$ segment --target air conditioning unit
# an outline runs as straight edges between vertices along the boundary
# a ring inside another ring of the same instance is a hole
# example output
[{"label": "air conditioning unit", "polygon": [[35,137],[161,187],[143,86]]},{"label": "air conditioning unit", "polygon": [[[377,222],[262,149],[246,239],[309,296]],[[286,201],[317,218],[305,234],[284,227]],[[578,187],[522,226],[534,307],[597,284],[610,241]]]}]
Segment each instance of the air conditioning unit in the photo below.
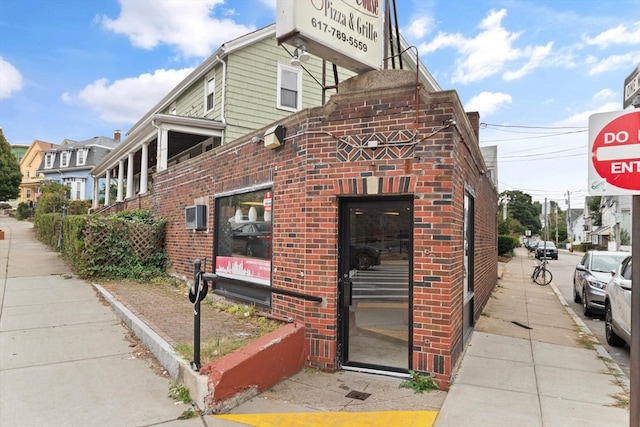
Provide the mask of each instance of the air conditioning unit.
[{"label": "air conditioning unit", "polygon": [[195,205],[185,207],[185,223],[186,229],[197,230],[207,230],[207,205]]}]

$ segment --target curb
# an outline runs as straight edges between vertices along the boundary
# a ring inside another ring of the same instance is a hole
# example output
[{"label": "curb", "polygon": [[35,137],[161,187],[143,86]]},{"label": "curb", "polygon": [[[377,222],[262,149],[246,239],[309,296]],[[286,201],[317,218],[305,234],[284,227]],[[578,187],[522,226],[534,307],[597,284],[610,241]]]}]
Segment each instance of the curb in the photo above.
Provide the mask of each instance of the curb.
[{"label": "curb", "polygon": [[189,363],[180,357],[168,343],[163,338],[150,328],[121,303],[110,293],[100,285],[93,283],[93,287],[101,294],[128,329],[132,331],[145,346],[147,346],[172,379],[184,385],[189,389],[191,397],[198,408],[202,410],[205,406],[205,399],[209,393],[208,386],[208,378],[193,371]]},{"label": "curb", "polygon": [[[602,358],[606,365],[613,375],[617,378],[620,385],[628,393],[630,389],[630,380],[615,361],[610,354],[597,340],[591,339],[595,350],[599,357]],[[565,309],[584,334],[593,337],[593,335],[586,324],[583,321],[574,311],[552,281],[549,285]]]}]

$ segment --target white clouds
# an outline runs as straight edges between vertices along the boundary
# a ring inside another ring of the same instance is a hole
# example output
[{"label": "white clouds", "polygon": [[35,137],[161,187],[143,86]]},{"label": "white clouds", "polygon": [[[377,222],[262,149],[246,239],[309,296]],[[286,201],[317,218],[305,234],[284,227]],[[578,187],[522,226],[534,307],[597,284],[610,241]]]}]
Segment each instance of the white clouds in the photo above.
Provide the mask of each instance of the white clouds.
[{"label": "white clouds", "polygon": [[22,89],[23,79],[21,73],[10,63],[0,56],[0,76],[3,76],[0,80],[0,99],[7,98],[13,93]]},{"label": "white clouds", "polygon": [[99,79],[87,86],[75,96],[64,93],[61,98],[68,103],[75,101],[88,106],[98,114],[101,119],[107,122],[117,124],[125,123],[130,124],[135,123],[192,71],[192,67],[179,70],[157,70],[152,74],[145,73],[137,77],[118,80],[111,83],[106,79]]},{"label": "white clouds", "polygon": [[622,55],[612,55],[603,59],[598,59],[592,56],[587,58],[587,63],[591,65],[589,68],[588,74],[592,76],[602,73],[622,69],[632,69],[640,60],[640,52],[630,52]]},{"label": "white clouds", "polygon": [[605,31],[593,37],[583,36],[584,42],[588,45],[594,45],[602,49],[604,49],[612,45],[621,44],[640,44],[640,22],[637,22],[635,25],[628,29],[623,23],[615,27]]},{"label": "white clouds", "polygon": [[419,18],[412,21],[409,27],[405,30],[408,35],[416,39],[421,39],[427,34],[431,32],[433,25],[434,21],[432,17],[428,16],[423,16]]},{"label": "white clouds", "polygon": [[169,0],[151,3],[146,0],[120,0],[121,10],[119,17],[114,19],[104,16],[97,17],[98,22],[105,28],[118,34],[125,34],[134,46],[146,49],[152,49],[163,43],[173,47],[186,57],[204,57],[210,55],[220,44],[254,30],[252,26],[240,25],[229,19],[218,19],[210,16],[215,7],[223,3],[223,0],[209,0],[191,1]]},{"label": "white clouds", "polygon": [[[506,30],[501,23],[507,12],[505,8],[497,11],[492,9],[478,27],[481,31],[474,38],[466,38],[460,34],[439,33],[431,42],[422,44],[419,50],[426,53],[447,47],[452,47],[458,51],[458,56],[455,61],[455,69],[451,81],[455,83],[467,84],[480,81],[496,74],[502,73],[505,80],[519,79],[542,65],[551,53],[553,43],[549,41],[546,45],[538,46],[527,46],[522,49],[515,47],[515,44],[523,32],[513,32]],[[503,71],[512,64],[519,67],[514,70]]]},{"label": "white clouds", "polygon": [[510,95],[503,93],[481,92],[466,103],[464,107],[466,111],[475,111],[479,112],[481,117],[485,117],[490,115],[504,105],[511,104],[512,98]]}]

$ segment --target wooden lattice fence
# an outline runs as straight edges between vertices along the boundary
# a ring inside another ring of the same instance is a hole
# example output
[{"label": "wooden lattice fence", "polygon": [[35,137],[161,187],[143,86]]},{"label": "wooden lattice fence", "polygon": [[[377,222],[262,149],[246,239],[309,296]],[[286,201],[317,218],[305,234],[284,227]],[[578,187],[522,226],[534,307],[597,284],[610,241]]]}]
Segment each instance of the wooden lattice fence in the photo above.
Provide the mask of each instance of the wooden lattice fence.
[{"label": "wooden lattice fence", "polygon": [[121,218],[103,217],[98,216],[87,222],[85,229],[85,263],[89,275],[103,275],[119,277],[135,276],[148,269],[156,270],[165,268],[167,259],[164,249],[166,219],[157,219],[142,221],[133,221]]}]

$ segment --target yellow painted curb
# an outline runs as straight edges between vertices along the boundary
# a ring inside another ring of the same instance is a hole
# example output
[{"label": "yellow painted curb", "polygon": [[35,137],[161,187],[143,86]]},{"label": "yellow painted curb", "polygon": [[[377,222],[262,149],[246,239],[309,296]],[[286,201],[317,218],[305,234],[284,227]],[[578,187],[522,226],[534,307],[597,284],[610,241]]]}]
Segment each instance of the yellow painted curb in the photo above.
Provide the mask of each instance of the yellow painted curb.
[{"label": "yellow painted curb", "polygon": [[439,411],[382,411],[378,412],[329,412],[293,413],[244,414],[211,415],[214,417],[236,422],[255,427],[310,427],[314,426],[331,427],[388,427],[397,426],[406,427],[410,426],[431,427],[434,423]]}]

